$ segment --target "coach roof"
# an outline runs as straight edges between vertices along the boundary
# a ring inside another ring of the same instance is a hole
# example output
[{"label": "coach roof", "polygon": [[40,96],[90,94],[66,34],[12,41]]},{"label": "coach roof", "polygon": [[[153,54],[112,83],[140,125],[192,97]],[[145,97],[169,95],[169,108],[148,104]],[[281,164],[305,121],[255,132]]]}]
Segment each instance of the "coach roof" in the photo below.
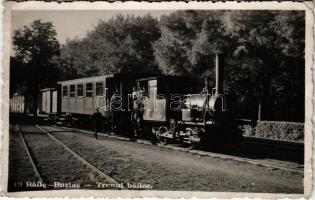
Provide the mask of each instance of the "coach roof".
[{"label": "coach roof", "polygon": [[115,76],[115,74],[109,74],[105,75],[101,75],[99,76],[87,77],[81,78],[68,80],[56,82],[59,84],[68,84],[82,82],[86,82],[96,80],[107,78],[110,78]]},{"label": "coach roof", "polygon": [[189,80],[192,78],[187,76],[173,75],[160,75],[156,76],[151,76],[143,78],[140,78],[135,81],[142,81],[157,80],[161,80],[165,81],[172,80],[174,81],[179,80]]},{"label": "coach roof", "polygon": [[39,91],[43,92],[48,91],[56,90],[56,88],[44,88]]},{"label": "coach roof", "polygon": [[112,74],[100,75],[101,76],[86,77],[75,79],[62,81],[56,82],[59,84],[75,84],[80,82],[84,82],[93,81],[102,80],[108,78],[112,78],[114,77],[120,79],[127,79],[131,78],[132,79],[142,77],[146,77],[154,75],[157,75],[153,73],[110,73]]}]

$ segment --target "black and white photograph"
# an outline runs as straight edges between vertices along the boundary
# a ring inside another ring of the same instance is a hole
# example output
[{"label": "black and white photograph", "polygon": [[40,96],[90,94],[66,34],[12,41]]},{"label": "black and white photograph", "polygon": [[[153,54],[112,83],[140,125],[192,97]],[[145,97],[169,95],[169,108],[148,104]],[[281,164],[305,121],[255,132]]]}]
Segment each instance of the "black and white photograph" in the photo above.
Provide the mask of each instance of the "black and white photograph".
[{"label": "black and white photograph", "polygon": [[195,9],[191,7],[177,9],[175,3],[169,7],[150,9],[139,8],[131,9],[82,9],[14,9],[10,11],[8,85],[8,122],[7,193],[54,191],[133,191],[137,192],[148,191],[247,193],[297,195],[303,196],[306,190],[305,177],[310,168],[310,157],[305,157],[306,147],[310,152],[311,135],[312,97],[311,68],[306,59],[310,57],[305,47],[314,41],[308,39],[307,9],[231,9],[227,7],[223,9]]}]

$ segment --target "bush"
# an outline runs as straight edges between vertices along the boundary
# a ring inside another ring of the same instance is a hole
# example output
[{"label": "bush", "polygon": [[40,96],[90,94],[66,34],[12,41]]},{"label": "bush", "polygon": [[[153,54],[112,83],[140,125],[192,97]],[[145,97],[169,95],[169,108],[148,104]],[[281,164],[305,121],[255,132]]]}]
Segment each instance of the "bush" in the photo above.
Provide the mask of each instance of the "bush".
[{"label": "bush", "polygon": [[239,128],[243,130],[243,135],[246,136],[251,136],[264,138],[277,139],[295,141],[304,141],[304,123],[289,122],[269,121],[257,121],[257,125],[254,127],[250,125],[243,125],[239,127]]},{"label": "bush", "polygon": [[244,125],[240,125],[239,128],[243,133],[244,136],[253,136],[253,129],[251,125],[246,124]]}]

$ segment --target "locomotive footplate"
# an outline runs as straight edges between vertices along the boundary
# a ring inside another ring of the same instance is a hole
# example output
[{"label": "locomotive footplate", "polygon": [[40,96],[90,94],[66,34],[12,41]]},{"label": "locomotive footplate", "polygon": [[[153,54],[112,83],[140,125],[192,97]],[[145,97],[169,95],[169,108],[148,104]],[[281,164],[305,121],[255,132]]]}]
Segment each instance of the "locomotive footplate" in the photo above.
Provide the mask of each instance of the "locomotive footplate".
[{"label": "locomotive footplate", "polygon": [[185,125],[190,125],[201,126],[210,125],[214,125],[214,121],[199,122],[189,121],[181,121],[177,123],[180,123],[178,124]]},{"label": "locomotive footplate", "polygon": [[171,122],[169,129],[167,126],[153,127],[152,130],[153,135],[155,135],[158,141],[163,144],[166,144],[172,141],[177,142],[189,144],[195,144],[200,143],[201,139],[201,137],[205,135],[205,126],[210,126],[214,124],[214,122],[207,122],[207,124],[200,122],[190,122],[186,123],[181,121],[176,123],[174,122],[175,121]]}]

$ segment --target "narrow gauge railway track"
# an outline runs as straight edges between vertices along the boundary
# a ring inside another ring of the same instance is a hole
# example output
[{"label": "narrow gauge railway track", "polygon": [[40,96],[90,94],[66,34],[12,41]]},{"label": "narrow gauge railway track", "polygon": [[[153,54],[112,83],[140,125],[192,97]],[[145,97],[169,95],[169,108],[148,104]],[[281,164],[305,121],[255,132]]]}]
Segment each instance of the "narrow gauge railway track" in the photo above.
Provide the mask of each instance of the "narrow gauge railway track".
[{"label": "narrow gauge railway track", "polygon": [[244,135],[243,144],[244,151],[251,152],[260,152],[263,156],[268,154],[278,158],[282,160],[288,160],[293,161],[299,163],[304,163],[304,144],[303,142],[299,142],[280,140],[274,139],[260,138],[245,136]]},{"label": "narrow gauge railway track", "polygon": [[8,185],[8,191],[19,191],[30,190],[30,188],[26,188],[25,182],[38,182],[42,181],[40,176],[36,172],[34,169],[35,164],[32,161],[30,153],[27,148],[18,126],[14,125],[10,125],[9,143],[9,165],[8,178],[9,176]]},{"label": "narrow gauge railway track", "polygon": [[267,147],[273,148],[284,149],[292,151],[300,152],[304,152],[304,142],[287,141],[283,140],[273,139],[264,138],[260,138],[249,136],[243,136],[244,140],[244,142],[249,144],[249,143],[257,145],[263,145]]},{"label": "narrow gauge railway track", "polygon": [[104,184],[108,184],[108,189],[123,189],[124,187],[111,177],[107,175],[84,159],[48,132],[38,126],[17,126],[25,148],[27,152],[34,171],[38,179],[38,182],[32,182],[26,183],[29,188],[45,189],[77,189],[81,188],[88,189],[97,189],[97,182],[100,182]]},{"label": "narrow gauge railway track", "polygon": [[[33,168],[35,175],[37,178],[39,182],[43,182],[43,180],[38,170],[38,168],[37,168],[33,158],[31,155],[30,151],[26,143],[21,130],[20,126],[18,126],[18,131],[20,136],[26,152],[28,156],[30,162]],[[45,189],[46,189],[46,186],[42,187]]]},{"label": "narrow gauge railway track", "polygon": [[[165,148],[174,150],[181,151],[202,156],[206,156],[218,158],[235,160],[236,161],[249,163],[251,164],[264,166],[271,169],[279,169],[292,172],[300,173],[304,173],[304,165],[296,163],[295,161],[291,162],[274,159],[254,158],[243,153],[225,153],[211,152],[203,150],[194,149],[190,147],[182,147],[175,144],[163,145],[158,144],[161,148]],[[304,151],[303,143],[296,144],[295,142],[280,141],[274,140],[262,140],[259,138],[254,138],[244,137],[244,144],[256,145],[254,150],[268,148],[272,147],[271,150],[278,149],[276,148],[281,148],[287,151],[292,151],[300,153]],[[90,131],[78,129],[70,128],[66,127],[54,126],[55,127],[64,130],[72,132],[80,132],[84,134],[88,134],[93,135],[94,133]],[[118,136],[104,133],[99,133],[100,136],[121,140],[130,140],[127,138],[122,136]],[[135,142],[147,145],[152,145],[150,141],[139,139]],[[259,152],[259,154],[264,154],[264,152]],[[248,148],[249,151],[254,148]],[[276,145],[281,144],[280,147]],[[291,147],[292,144],[295,147]],[[291,152],[287,152],[288,155]],[[252,142],[249,141],[256,141]]]}]

